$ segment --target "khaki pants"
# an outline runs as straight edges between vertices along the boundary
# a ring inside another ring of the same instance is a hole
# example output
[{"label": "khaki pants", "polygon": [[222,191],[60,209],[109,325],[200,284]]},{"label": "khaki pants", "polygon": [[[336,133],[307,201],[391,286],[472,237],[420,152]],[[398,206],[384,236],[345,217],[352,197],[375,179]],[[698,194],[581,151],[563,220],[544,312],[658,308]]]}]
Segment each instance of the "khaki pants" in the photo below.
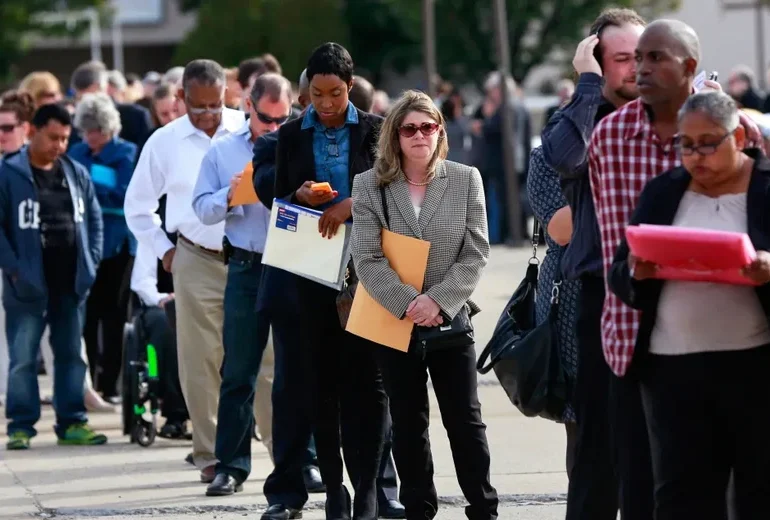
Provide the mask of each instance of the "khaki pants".
[{"label": "khaki pants", "polygon": [[[221,259],[179,240],[172,267],[176,302],[177,342],[180,381],[193,428],[193,456],[196,467],[200,469],[216,464],[215,447],[217,414],[221,379],[220,371],[224,355],[222,336],[224,313],[224,294],[227,278],[227,270]],[[259,375],[254,406],[255,418],[264,443],[272,458],[272,406],[271,401],[274,360],[271,338],[263,356],[263,365]]]}]

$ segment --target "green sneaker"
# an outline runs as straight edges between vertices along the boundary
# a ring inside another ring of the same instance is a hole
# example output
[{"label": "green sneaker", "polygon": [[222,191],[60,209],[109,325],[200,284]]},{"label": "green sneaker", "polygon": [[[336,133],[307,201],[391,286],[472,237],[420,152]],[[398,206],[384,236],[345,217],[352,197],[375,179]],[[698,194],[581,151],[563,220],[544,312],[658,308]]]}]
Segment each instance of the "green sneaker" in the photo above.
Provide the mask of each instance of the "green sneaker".
[{"label": "green sneaker", "polygon": [[10,435],[9,439],[6,446],[8,450],[25,450],[30,448],[30,436],[28,433],[21,431],[16,431]]},{"label": "green sneaker", "polygon": [[58,439],[58,445],[89,445],[101,445],[107,443],[107,437],[102,434],[98,434],[91,429],[87,424],[84,423],[80,424],[74,424],[68,427],[63,436]]}]

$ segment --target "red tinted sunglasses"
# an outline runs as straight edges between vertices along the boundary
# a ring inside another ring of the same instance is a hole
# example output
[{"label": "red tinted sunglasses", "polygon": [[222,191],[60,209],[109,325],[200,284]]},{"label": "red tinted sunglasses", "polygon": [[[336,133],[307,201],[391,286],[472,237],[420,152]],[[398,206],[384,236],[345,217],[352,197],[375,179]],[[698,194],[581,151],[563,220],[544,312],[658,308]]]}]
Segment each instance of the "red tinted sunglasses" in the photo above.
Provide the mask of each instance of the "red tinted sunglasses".
[{"label": "red tinted sunglasses", "polygon": [[426,122],[419,125],[411,124],[402,125],[398,130],[400,135],[407,138],[411,138],[419,131],[426,137],[436,133],[440,127],[440,125],[436,123]]}]

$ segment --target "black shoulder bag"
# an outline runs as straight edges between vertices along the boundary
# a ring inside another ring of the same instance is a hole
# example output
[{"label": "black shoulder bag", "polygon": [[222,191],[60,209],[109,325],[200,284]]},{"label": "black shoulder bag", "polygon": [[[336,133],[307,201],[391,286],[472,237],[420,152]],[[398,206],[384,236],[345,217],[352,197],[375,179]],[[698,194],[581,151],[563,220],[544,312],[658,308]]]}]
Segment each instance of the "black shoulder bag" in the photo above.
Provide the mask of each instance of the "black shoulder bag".
[{"label": "black shoulder bag", "polygon": [[537,249],[540,227],[536,220],[532,239],[533,253],[524,279],[513,294],[499,319],[492,337],[477,361],[477,370],[484,375],[493,369],[510,400],[524,415],[530,417],[539,416],[550,420],[561,421],[569,398],[567,375],[562,365],[556,321],[558,317],[560,281],[555,280],[552,288],[549,318],[537,326],[535,314],[539,268]]}]

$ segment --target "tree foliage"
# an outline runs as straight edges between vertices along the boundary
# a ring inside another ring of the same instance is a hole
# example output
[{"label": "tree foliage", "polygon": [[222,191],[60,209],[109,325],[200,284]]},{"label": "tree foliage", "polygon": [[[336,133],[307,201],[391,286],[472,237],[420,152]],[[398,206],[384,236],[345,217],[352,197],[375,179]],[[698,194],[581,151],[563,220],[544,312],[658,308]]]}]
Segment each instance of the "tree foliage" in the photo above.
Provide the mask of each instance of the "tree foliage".
[{"label": "tree foliage", "polygon": [[[64,3],[60,0],[0,0],[0,80],[8,80],[13,72],[13,66],[23,55],[31,38],[37,35],[44,36],[76,36],[87,27],[83,22],[69,26],[63,23],[53,25],[42,23],[34,18],[40,14],[50,12],[60,12]],[[68,10],[75,11],[89,7],[104,8],[108,3],[104,0],[69,0],[65,3]]]},{"label": "tree foliage", "polygon": [[[422,0],[178,0],[182,9],[199,11],[198,25],[181,46],[178,56],[180,62],[196,57],[207,56],[232,65],[247,57],[267,52],[275,54],[293,79],[300,72],[312,48],[331,39],[347,45],[360,69],[366,70],[375,82],[388,70],[403,72],[423,63]],[[601,10],[609,6],[635,7],[647,16],[676,8],[680,0],[506,0],[512,73],[517,80],[523,80],[531,69],[544,61],[557,49],[571,49],[585,34],[585,29]],[[497,66],[494,32],[493,0],[434,0],[438,71],[442,77],[460,81],[477,81]]]},{"label": "tree foliage", "polygon": [[177,50],[175,61],[182,64],[197,58],[208,58],[216,60],[226,66],[236,66],[241,60],[268,52],[276,56],[281,63],[286,76],[296,81],[312,50],[324,41],[336,41],[348,45],[348,32],[342,16],[342,4],[340,0],[294,0],[290,2],[282,0],[191,0],[187,6],[199,1],[198,21],[194,30],[189,33]]}]

